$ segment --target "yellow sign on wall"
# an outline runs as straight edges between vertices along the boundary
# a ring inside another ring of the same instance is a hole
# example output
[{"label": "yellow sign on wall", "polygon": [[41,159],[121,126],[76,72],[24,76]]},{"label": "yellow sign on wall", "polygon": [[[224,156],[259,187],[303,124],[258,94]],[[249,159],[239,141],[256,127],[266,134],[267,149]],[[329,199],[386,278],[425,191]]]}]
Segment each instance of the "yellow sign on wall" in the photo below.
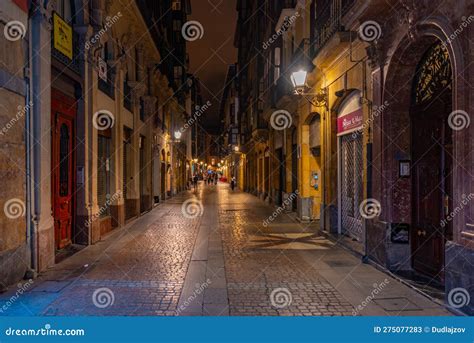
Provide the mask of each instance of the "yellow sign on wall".
[{"label": "yellow sign on wall", "polygon": [[54,48],[72,60],[73,56],[73,42],[72,27],[59,16],[58,14],[54,13],[53,18],[54,40]]}]

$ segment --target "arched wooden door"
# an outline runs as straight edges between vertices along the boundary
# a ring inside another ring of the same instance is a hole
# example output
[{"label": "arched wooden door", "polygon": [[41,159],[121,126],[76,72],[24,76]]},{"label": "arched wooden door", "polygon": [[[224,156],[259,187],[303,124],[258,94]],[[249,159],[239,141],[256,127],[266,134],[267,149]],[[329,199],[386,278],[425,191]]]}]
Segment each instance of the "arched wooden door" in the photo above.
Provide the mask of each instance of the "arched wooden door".
[{"label": "arched wooden door", "polygon": [[448,51],[438,42],[428,50],[418,67],[413,89],[413,102],[411,110],[412,187],[412,263],[414,269],[442,281],[444,277],[443,269],[444,265],[444,253],[446,239],[453,233],[449,221],[443,226],[444,221],[450,211],[452,192],[452,131],[448,122],[448,117],[452,110],[451,67]]}]

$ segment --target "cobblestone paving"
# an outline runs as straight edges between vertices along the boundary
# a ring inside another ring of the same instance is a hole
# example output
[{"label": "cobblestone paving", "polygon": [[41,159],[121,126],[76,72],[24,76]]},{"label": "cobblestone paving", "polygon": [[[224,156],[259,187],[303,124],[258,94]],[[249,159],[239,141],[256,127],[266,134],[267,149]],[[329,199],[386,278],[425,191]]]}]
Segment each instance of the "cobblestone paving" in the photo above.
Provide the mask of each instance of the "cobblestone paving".
[{"label": "cobblestone paving", "polygon": [[151,315],[172,316],[176,314],[177,307],[193,248],[197,232],[198,219],[188,219],[182,216],[180,205],[164,204],[165,210],[150,224],[146,228],[136,231],[132,229],[104,251],[97,260],[84,268],[84,272],[62,291],[59,297],[46,308],[41,314],[46,315],[81,315],[108,316],[115,315],[144,316]]},{"label": "cobblestone paving", "polygon": [[[8,293],[0,294],[0,315],[43,315],[47,316],[70,315],[88,315],[101,316],[120,315],[139,316],[212,315],[275,316],[332,316],[360,314],[367,315],[447,315],[446,311],[423,296],[392,279],[374,301],[366,302],[362,311],[360,307],[380,281],[387,280],[387,275],[367,265],[319,234],[317,227],[300,224],[290,215],[281,212],[269,225],[263,225],[264,220],[269,218],[275,209],[253,196],[242,192],[231,192],[228,186],[222,184],[218,186],[201,186],[200,190],[175,197],[98,243],[88,247],[42,274],[23,295],[13,302],[9,301],[20,286],[13,285]],[[190,220],[183,215],[180,205],[190,197],[195,197],[203,202],[204,215]],[[9,304],[5,310],[3,304]]]},{"label": "cobblestone paving", "polygon": [[[315,316],[352,315],[353,306],[348,302],[302,258],[300,253],[289,250],[273,249],[269,250],[255,248],[255,239],[272,233],[270,229],[263,227],[262,223],[269,215],[267,208],[259,208],[257,199],[253,201],[244,194],[236,194],[234,200],[237,207],[245,204],[246,209],[242,211],[237,211],[226,209],[219,211],[219,225],[223,241],[230,310],[230,315],[284,315]],[[271,246],[272,240],[268,240],[267,247]],[[222,201],[227,207],[229,202]],[[224,199],[229,197],[223,193]]]}]

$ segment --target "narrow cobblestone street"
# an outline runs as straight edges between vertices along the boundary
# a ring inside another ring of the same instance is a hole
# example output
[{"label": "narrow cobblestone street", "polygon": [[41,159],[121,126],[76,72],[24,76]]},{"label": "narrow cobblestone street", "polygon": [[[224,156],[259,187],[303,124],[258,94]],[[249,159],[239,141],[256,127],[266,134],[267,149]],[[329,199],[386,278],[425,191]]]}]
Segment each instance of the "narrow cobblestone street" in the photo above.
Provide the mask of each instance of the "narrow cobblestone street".
[{"label": "narrow cobblestone street", "polygon": [[[86,248],[41,275],[3,314],[58,315],[264,315],[446,315],[450,313],[432,301],[385,274],[366,264],[317,232],[316,225],[301,225],[284,212],[265,228],[262,222],[271,215],[274,209],[254,196],[240,192],[231,192],[227,184],[211,186],[200,184],[198,191],[189,191],[159,206],[97,244]],[[195,197],[203,203],[203,215],[192,219],[182,214],[182,202]],[[10,298],[15,289],[1,295],[2,303]]]}]

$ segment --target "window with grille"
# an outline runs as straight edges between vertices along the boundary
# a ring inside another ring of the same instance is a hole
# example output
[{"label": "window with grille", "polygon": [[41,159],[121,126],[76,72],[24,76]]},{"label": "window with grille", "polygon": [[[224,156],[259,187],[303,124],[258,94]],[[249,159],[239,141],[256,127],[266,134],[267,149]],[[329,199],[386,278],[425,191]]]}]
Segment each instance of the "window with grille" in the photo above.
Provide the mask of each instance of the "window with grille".
[{"label": "window with grille", "polygon": [[110,176],[111,139],[110,135],[104,135],[100,134],[98,137],[98,162],[97,185],[97,194],[99,209],[99,215],[102,217],[110,216],[110,205],[109,201],[111,197]]}]

